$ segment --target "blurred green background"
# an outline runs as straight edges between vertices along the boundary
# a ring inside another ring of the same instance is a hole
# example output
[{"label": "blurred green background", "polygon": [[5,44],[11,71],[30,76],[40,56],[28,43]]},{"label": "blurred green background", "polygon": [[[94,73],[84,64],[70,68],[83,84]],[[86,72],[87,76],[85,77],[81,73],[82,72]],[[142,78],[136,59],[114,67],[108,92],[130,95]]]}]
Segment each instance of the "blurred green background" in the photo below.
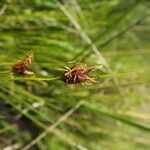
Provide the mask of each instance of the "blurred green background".
[{"label": "blurred green background", "polygon": [[[149,150],[150,146],[150,86],[149,82],[150,64],[150,12],[149,8],[150,4],[149,0],[29,0],[0,0],[0,149],[9,150],[23,150],[31,149],[36,150],[126,150]],[[78,62],[99,68],[101,68],[90,74],[101,83],[88,85],[67,85],[61,81],[54,79],[63,73],[58,69],[67,66],[71,66],[74,64],[69,64],[70,61]],[[35,72],[36,77],[27,78],[15,76],[10,72],[11,66],[19,60],[24,58],[31,50],[34,54],[34,61],[29,70]]]}]

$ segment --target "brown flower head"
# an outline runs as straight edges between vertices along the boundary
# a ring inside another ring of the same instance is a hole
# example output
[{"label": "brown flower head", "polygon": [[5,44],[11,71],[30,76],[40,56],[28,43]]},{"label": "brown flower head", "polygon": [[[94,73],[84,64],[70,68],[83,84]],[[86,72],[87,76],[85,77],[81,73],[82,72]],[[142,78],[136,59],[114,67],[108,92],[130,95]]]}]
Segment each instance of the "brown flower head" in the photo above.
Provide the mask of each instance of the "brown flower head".
[{"label": "brown flower head", "polygon": [[95,83],[96,81],[92,78],[88,76],[88,73],[94,70],[96,68],[92,67],[87,67],[86,65],[84,66],[74,66],[70,68],[66,67],[66,69],[63,75],[62,74],[61,80],[68,84],[84,83],[84,82],[88,81],[93,82]]},{"label": "brown flower head", "polygon": [[34,73],[27,70],[32,63],[33,61],[33,53],[31,53],[33,52],[29,53],[25,59],[18,62],[13,66],[12,67],[11,71],[14,73],[23,75],[24,76],[33,76],[34,74]]}]

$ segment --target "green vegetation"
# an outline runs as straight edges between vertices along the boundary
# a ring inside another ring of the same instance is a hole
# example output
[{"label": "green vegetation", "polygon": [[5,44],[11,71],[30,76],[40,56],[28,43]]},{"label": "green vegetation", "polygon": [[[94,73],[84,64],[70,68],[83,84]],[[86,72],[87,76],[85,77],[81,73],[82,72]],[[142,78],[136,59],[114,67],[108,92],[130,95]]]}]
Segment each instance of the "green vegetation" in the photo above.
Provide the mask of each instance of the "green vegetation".
[{"label": "green vegetation", "polygon": [[[150,53],[150,33],[149,0],[60,0],[1,0],[0,3],[0,101],[0,149],[7,149],[5,148],[24,150],[30,149],[49,150],[125,150],[129,149],[134,150],[148,150],[150,146],[150,97],[149,93],[150,89],[149,85],[150,61],[149,57]],[[80,61],[81,65],[95,66],[97,69],[89,75],[95,78],[99,83],[89,85],[75,84],[69,85],[59,80],[59,78],[64,72],[60,70],[66,66],[70,67]],[[34,60],[29,70],[33,71],[37,77],[25,77],[12,74],[11,67],[19,60],[23,59],[30,50],[34,53]],[[75,63],[67,63],[71,61]]]}]

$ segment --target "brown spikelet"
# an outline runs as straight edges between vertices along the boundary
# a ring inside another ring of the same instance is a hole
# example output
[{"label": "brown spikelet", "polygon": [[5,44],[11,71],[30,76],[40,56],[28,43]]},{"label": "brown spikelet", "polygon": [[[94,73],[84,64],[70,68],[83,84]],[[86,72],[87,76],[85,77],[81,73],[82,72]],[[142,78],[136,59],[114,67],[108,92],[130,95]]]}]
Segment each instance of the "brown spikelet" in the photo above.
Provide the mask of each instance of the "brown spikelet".
[{"label": "brown spikelet", "polygon": [[88,76],[88,73],[94,70],[96,68],[92,67],[88,67],[85,65],[84,67],[80,66],[74,66],[70,68],[67,68],[63,75],[62,74],[61,80],[68,84],[84,83],[84,82],[88,81],[93,82],[95,83],[96,81],[92,78]]},{"label": "brown spikelet", "polygon": [[32,63],[33,61],[33,53],[31,53],[33,52],[29,53],[25,59],[18,62],[13,66],[12,67],[11,71],[14,73],[19,74],[25,76],[32,76],[35,74],[32,72],[30,72],[27,70]]}]

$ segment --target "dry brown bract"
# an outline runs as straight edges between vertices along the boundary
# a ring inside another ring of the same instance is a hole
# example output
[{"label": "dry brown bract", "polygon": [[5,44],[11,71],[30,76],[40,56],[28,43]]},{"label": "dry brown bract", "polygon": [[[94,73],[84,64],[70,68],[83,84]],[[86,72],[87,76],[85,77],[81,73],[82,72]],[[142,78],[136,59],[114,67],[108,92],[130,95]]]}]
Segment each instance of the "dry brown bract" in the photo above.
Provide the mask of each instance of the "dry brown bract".
[{"label": "dry brown bract", "polygon": [[68,84],[84,83],[87,81],[93,82],[96,83],[96,81],[92,78],[88,76],[88,73],[94,70],[96,68],[92,67],[87,67],[86,64],[83,68],[83,66],[74,66],[70,68],[66,67],[66,69],[64,73],[61,78],[61,80]]},{"label": "dry brown bract", "polygon": [[34,76],[34,73],[29,71],[28,70],[29,66],[32,64],[33,60],[33,53],[29,53],[25,59],[18,62],[12,67],[11,71],[14,73],[22,75],[27,77]]}]

